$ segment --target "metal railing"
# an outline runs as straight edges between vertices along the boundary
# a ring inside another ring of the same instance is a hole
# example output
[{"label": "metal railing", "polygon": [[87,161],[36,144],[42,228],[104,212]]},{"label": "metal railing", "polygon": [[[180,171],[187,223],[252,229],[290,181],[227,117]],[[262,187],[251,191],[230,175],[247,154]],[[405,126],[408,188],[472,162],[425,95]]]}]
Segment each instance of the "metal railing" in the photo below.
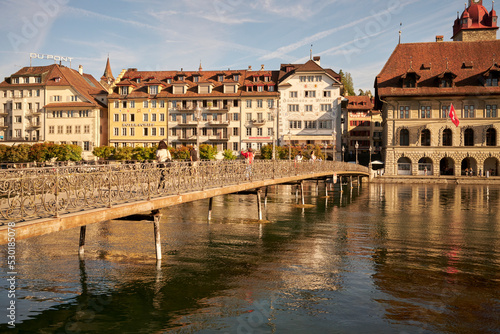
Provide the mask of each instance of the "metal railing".
[{"label": "metal railing", "polygon": [[0,170],[0,222],[24,221],[57,216],[68,213],[93,209],[175,195],[251,182],[295,176],[305,176],[318,173],[331,173],[345,171],[368,173],[368,169],[362,166],[338,162],[325,161],[307,162],[256,160],[251,166],[241,160],[235,161],[200,161],[195,167],[186,162],[149,163],[112,164],[106,165],[83,165],[56,167],[14,169]]}]

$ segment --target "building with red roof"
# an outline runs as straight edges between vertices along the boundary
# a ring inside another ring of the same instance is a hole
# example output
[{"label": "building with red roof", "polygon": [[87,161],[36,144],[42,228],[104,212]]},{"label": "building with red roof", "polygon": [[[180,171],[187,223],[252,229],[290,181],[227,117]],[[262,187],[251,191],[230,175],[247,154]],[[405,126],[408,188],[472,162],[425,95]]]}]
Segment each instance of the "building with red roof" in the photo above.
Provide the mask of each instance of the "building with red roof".
[{"label": "building with red roof", "polygon": [[[481,0],[473,0],[456,21],[453,32],[453,42],[442,42],[441,36],[431,43],[411,43],[398,45],[375,80],[376,104],[382,113],[384,122],[384,153],[386,175],[448,175],[483,174],[497,175],[499,171],[500,151],[498,133],[500,129],[500,120],[498,116],[498,107],[500,103],[500,88],[498,84],[500,73],[499,59],[500,51],[500,41],[496,39],[496,12],[492,9],[489,13],[484,7]],[[460,125],[455,125],[450,117],[450,110],[453,105]]]}]

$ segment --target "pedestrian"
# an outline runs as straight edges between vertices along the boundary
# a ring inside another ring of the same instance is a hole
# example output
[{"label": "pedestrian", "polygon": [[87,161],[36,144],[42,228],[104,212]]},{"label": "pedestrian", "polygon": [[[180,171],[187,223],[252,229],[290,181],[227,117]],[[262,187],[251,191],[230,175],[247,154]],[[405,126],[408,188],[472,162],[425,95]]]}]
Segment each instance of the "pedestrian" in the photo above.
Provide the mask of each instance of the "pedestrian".
[{"label": "pedestrian", "polygon": [[190,147],[190,163],[192,167],[195,167],[197,165],[198,161],[198,154],[197,147],[196,145],[192,145],[194,146]]},{"label": "pedestrian", "polygon": [[303,158],[302,154],[303,153],[299,151],[295,158],[295,162],[301,162]]},{"label": "pedestrian", "polygon": [[316,157],[314,151],[312,151],[310,156],[310,160],[313,162],[316,161]]},{"label": "pedestrian", "polygon": [[160,183],[159,181],[158,190],[162,185],[164,189],[165,187],[165,181],[167,172],[166,168],[167,168],[169,164],[166,164],[172,161],[171,154],[169,150],[167,145],[164,140],[161,140],[158,145],[158,147],[156,153],[156,157],[158,164],[158,166],[161,170]]},{"label": "pedestrian", "polygon": [[246,152],[242,151],[241,150],[241,154],[244,158],[245,156],[246,166],[246,175],[245,173],[246,179],[250,179],[252,175],[252,164],[254,160],[254,154],[252,148],[248,148]]}]

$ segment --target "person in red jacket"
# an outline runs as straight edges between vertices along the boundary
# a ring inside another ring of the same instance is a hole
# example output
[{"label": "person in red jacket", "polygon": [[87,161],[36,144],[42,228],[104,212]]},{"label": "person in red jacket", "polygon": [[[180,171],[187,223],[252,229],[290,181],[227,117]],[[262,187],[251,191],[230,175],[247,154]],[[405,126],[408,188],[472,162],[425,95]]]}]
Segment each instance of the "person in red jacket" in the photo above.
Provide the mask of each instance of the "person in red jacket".
[{"label": "person in red jacket", "polygon": [[252,175],[252,171],[251,169],[254,158],[254,154],[252,148],[248,148],[247,151],[247,152],[242,151],[240,155],[244,156],[247,163],[246,172],[246,179],[250,179],[251,175]]}]

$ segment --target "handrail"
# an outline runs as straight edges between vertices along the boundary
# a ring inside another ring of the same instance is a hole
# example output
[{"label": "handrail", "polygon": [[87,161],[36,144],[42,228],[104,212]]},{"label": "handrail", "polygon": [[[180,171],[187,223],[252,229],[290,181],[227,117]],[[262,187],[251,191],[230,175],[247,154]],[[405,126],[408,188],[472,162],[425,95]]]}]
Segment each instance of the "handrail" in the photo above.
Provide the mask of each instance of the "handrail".
[{"label": "handrail", "polygon": [[336,172],[349,172],[368,175],[368,167],[340,162],[324,161],[307,162],[256,160],[250,165],[241,160],[234,161],[199,161],[195,167],[187,162],[149,163],[89,165],[35,168],[27,168],[19,170],[0,170],[0,222],[24,221],[57,216],[73,212],[113,206],[119,204],[134,202],[210,189],[220,188],[244,183],[283,178],[301,176],[305,179],[310,175],[321,173],[332,175]]}]

